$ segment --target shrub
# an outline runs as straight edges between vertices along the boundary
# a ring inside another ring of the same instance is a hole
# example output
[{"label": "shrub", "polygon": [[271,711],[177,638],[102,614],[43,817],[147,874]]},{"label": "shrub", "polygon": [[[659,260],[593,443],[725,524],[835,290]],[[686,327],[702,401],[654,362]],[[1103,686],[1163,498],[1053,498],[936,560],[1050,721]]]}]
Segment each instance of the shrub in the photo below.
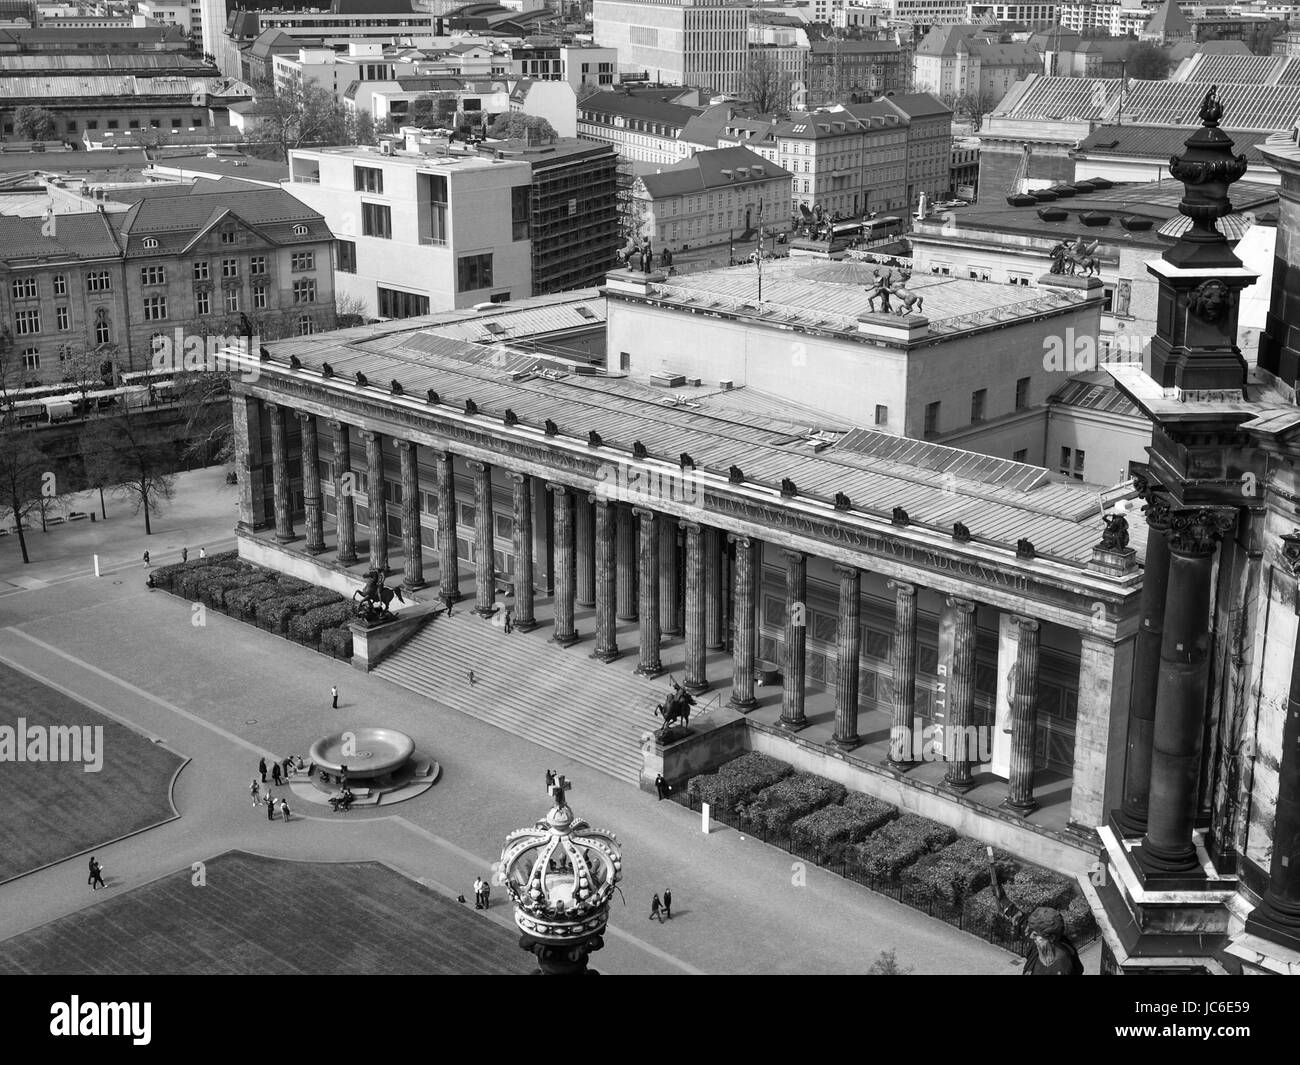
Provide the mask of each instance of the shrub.
[{"label": "shrub", "polygon": [[254,615],[259,626],[264,627],[281,635],[285,634],[288,620],[293,613],[292,604],[293,597],[287,596],[278,596],[271,598],[266,598],[257,603],[254,609]]},{"label": "shrub", "polygon": [[720,810],[734,811],[737,805],[794,772],[789,765],[774,758],[754,752],[749,752],[721,766],[715,774],[693,777],[688,784],[688,793]]},{"label": "shrub", "polygon": [[339,602],[316,607],[290,619],[288,632],[291,637],[306,643],[318,643],[326,629],[337,628],[345,624],[352,615],[353,607],[351,603],[340,601]]},{"label": "shrub", "polygon": [[[955,905],[990,883],[986,844],[964,837],[937,851],[922,857],[903,874],[903,881],[925,897],[937,897]],[[995,849],[994,856],[1000,883],[1011,880],[1021,866],[1010,853]]]},{"label": "shrub", "polygon": [[241,573],[228,581],[224,582],[211,593],[213,606],[229,609],[229,601],[232,594],[238,590],[272,581],[272,575],[268,571],[256,568],[252,568]]},{"label": "shrub", "polygon": [[256,603],[278,594],[278,583],[272,579],[253,583],[230,589],[224,596],[226,609],[233,615],[243,620],[251,620],[255,615]]},{"label": "shrub", "polygon": [[353,643],[351,629],[345,625],[337,628],[327,629],[321,633],[321,649],[329,653],[350,658],[353,652]]},{"label": "shrub", "polygon": [[209,607],[220,607],[225,590],[246,575],[247,571],[246,567],[209,567],[199,573],[199,578],[195,583],[195,597]]},{"label": "shrub", "polygon": [[180,574],[186,571],[186,567],[180,563],[159,567],[150,571],[150,576],[155,587],[167,590],[172,590],[175,579]]},{"label": "shrub", "polygon": [[237,571],[231,567],[203,566],[189,568],[183,573],[177,575],[173,585],[173,591],[178,595],[191,600],[197,600],[199,596],[199,590],[203,583],[215,578],[235,576]]},{"label": "shrub", "polygon": [[1095,919],[1086,899],[1081,894],[1075,896],[1070,902],[1064,913],[1065,931],[1068,938],[1077,945],[1091,941],[1097,930]]},{"label": "shrub", "polygon": [[810,773],[796,773],[764,789],[750,802],[739,807],[741,823],[760,833],[775,835],[784,833],[794,821],[825,806],[837,804],[845,797],[846,789],[840,784]]},{"label": "shrub", "polygon": [[892,805],[859,793],[849,794],[844,804],[827,806],[795,821],[791,826],[791,839],[798,847],[815,851],[822,862],[837,863],[843,860],[847,846],[864,838],[871,832],[900,815],[898,809]]},{"label": "shrub", "polygon": [[849,850],[849,861],[868,876],[891,881],[896,880],[903,869],[911,865],[924,855],[955,841],[957,833],[947,826],[926,818],[909,814],[880,828]]},{"label": "shrub", "polygon": [[[1003,885],[1008,899],[1022,912],[1028,914],[1040,906],[1051,906],[1066,912],[1077,889],[1073,881],[1067,877],[1041,867],[1026,864],[1012,879]],[[1012,931],[1009,922],[1002,918],[999,905],[993,896],[991,887],[987,887],[968,897],[966,905],[967,914],[1007,933]]]}]

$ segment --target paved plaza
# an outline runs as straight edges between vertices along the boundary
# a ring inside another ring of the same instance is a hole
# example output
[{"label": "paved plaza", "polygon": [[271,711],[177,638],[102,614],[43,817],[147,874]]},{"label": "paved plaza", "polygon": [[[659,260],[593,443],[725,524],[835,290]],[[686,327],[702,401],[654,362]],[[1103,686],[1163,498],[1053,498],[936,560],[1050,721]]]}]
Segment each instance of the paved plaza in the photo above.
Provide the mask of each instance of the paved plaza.
[{"label": "paved plaza", "polygon": [[[802,872],[788,855],[722,826],[702,835],[697,815],[457,711],[459,702],[477,697],[469,688],[449,688],[442,699],[430,700],[217,613],[198,616],[184,600],[146,589],[134,525],[127,521],[51,529],[37,563],[23,568],[9,542],[0,552],[0,662],[135,730],[172,757],[190,760],[176,778],[172,798],[181,816],[94,851],[106,868],[110,895],[87,888],[84,853],[0,885],[0,965],[28,971],[69,971],[57,949],[43,963],[39,958],[42,927],[93,929],[113,898],[140,889],[179,899],[193,863],[228,864],[230,851],[295,863],[380,862],[446,900],[468,893],[475,876],[487,875],[507,833],[543,815],[548,804],[542,777],[549,767],[575,780],[571,801],[578,815],[616,832],[624,847],[623,902],[616,897],[605,947],[592,961],[605,973],[864,973],[883,950],[894,949],[901,964],[923,973],[1018,974],[1020,959],[813,866]],[[305,753],[316,738],[352,725],[383,725],[403,730],[442,764],[442,777],[425,796],[396,806],[342,814],[297,810],[292,823],[270,822],[249,803],[248,785],[259,758]],[[207,470],[178,477],[176,509],[158,519],[151,545],[156,561],[173,561],[181,546],[230,547],[234,514],[220,470]],[[510,910],[498,888],[498,904],[486,913],[465,909],[464,918],[515,936]],[[227,925],[230,940],[256,943],[266,930],[265,911]],[[648,923],[649,898],[666,887],[675,894],[672,921]],[[454,971],[462,954],[449,942],[440,945],[429,971]],[[93,546],[115,563],[97,580],[82,560]],[[444,941],[467,933],[458,919],[432,923],[430,935]],[[5,832],[25,831],[18,807],[0,809]],[[470,971],[502,971],[494,954]],[[165,958],[165,943],[154,942],[143,957]],[[409,964],[410,951],[396,951],[394,969]],[[330,708],[329,685],[340,688],[339,709]],[[117,740],[106,743],[106,766],[118,753]],[[515,948],[523,972],[533,967],[527,955]],[[189,971],[177,959],[165,971]]]}]

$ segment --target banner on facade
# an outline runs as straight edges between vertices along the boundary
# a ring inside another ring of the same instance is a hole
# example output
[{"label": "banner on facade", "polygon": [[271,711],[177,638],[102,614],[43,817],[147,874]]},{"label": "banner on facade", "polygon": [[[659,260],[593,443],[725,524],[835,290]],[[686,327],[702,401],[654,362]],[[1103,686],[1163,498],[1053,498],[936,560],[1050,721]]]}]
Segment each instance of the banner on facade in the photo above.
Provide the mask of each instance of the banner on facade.
[{"label": "banner on facade", "polygon": [[1012,710],[1011,701],[1014,695],[1015,668],[1018,651],[1018,628],[1012,616],[1003,612],[1000,616],[994,729],[992,747],[992,760],[988,767],[994,775],[1003,779],[1009,779],[1010,769]]}]

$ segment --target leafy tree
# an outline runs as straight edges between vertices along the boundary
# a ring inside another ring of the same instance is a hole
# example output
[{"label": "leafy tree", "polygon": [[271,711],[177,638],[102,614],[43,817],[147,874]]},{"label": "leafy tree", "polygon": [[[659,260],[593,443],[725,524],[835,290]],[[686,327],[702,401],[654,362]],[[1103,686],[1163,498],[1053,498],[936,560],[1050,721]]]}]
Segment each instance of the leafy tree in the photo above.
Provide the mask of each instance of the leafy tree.
[{"label": "leafy tree", "polygon": [[14,116],[15,129],[20,137],[33,141],[53,140],[57,136],[56,115],[45,107],[34,106],[23,106],[16,110]]},{"label": "leafy tree", "polygon": [[50,482],[48,477],[50,461],[36,443],[35,429],[18,425],[14,409],[10,405],[0,416],[0,513],[12,516],[23,562],[30,563],[25,533],[25,519],[34,510],[41,510],[42,493]]},{"label": "leafy tree", "polygon": [[406,117],[406,123],[425,129],[431,128],[443,124],[443,116],[445,112],[441,106],[445,102],[440,99],[435,99],[431,94],[423,94],[410,103]]},{"label": "leafy tree", "polygon": [[1166,52],[1152,42],[1140,41],[1130,47],[1126,55],[1126,75],[1141,80],[1163,80],[1168,76],[1170,61]]},{"label": "leafy tree", "polygon": [[255,89],[257,101],[267,109],[260,116],[258,132],[262,141],[280,161],[287,161],[289,151],[299,147],[340,145],[347,142],[346,116],[332,93],[318,84],[290,82],[278,94],[270,85],[260,85]]},{"label": "leafy tree", "polygon": [[755,49],[749,52],[743,91],[755,109],[761,114],[787,110],[790,104],[791,90],[791,80],[787,72],[783,71],[767,52]]},{"label": "leafy tree", "polygon": [[115,492],[133,503],[133,515],[143,510],[146,536],[152,534],[151,520],[174,496],[174,479],[175,444],[167,432],[158,428],[150,415],[122,406],[114,413],[89,420],[83,429],[80,442],[87,478],[92,485],[111,486]]},{"label": "leafy tree", "polygon": [[519,139],[542,143],[554,142],[558,137],[556,130],[545,118],[526,114],[522,112],[510,112],[499,115],[489,127],[490,137],[502,139]]},{"label": "leafy tree", "polygon": [[373,116],[369,111],[357,110],[353,110],[345,112],[345,140],[350,144],[356,145],[373,146],[377,141],[377,134]]}]

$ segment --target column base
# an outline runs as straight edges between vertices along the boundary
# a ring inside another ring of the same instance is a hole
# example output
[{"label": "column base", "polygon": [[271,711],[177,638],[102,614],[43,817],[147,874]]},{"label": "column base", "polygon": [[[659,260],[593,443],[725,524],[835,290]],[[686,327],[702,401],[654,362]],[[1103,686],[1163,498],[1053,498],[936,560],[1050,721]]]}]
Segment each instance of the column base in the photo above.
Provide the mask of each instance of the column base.
[{"label": "column base", "polygon": [[589,600],[575,599],[575,604],[577,607],[588,608],[595,608],[595,599]]},{"label": "column base", "polygon": [[1300,951],[1300,905],[1290,905],[1275,901],[1266,896],[1260,904],[1248,917],[1245,924],[1245,931],[1293,950]]},{"label": "column base", "polygon": [[580,637],[578,633],[574,632],[569,634],[556,634],[551,637],[551,642],[554,642],[563,647],[571,646],[579,641]]},{"label": "column base", "polygon": [[726,644],[723,642],[706,642],[705,647],[706,651],[715,652],[726,650]]},{"label": "column base", "polygon": [[534,619],[529,619],[525,620],[515,619],[512,622],[512,629],[522,632],[527,632],[535,630],[540,624]]},{"label": "column base", "polygon": [[793,732],[801,731],[809,726],[809,722],[806,718],[794,719],[788,719],[783,715],[777,722],[778,727],[786,731]]},{"label": "column base", "polygon": [[1039,804],[1036,800],[1031,799],[1023,803],[1016,803],[1008,798],[999,804],[999,808],[1005,809],[1022,817],[1026,817],[1035,811],[1039,808]]},{"label": "column base", "polygon": [[743,713],[747,713],[757,708],[759,704],[757,699],[753,697],[741,698],[736,698],[734,695],[729,701],[728,705],[739,712]]},{"label": "column base", "polygon": [[915,769],[923,763],[913,760],[896,760],[890,755],[880,764],[902,775]]},{"label": "column base", "polygon": [[849,737],[832,736],[829,742],[829,746],[838,750],[846,752],[851,751],[855,749],[862,744],[861,736],[856,735]]},{"label": "column base", "polygon": [[412,592],[420,590],[427,587],[427,582],[422,578],[415,580],[410,580],[404,579],[402,586],[404,592]]},{"label": "column base", "polygon": [[710,683],[706,680],[692,680],[688,678],[683,681],[683,687],[690,695],[697,695],[705,693],[711,689]]},{"label": "column base", "polygon": [[619,614],[616,615],[616,621],[638,621],[640,616],[636,613],[629,614],[631,615]]},{"label": "column base", "polygon": [[318,555],[325,552],[327,549],[324,543],[323,542],[315,544],[308,544],[305,549],[310,555]]},{"label": "column base", "polygon": [[971,790],[976,786],[974,780],[961,780],[955,781],[949,780],[946,776],[942,782],[943,787],[959,794],[963,794]]},{"label": "column base", "polygon": [[1195,847],[1189,842],[1186,848],[1172,853],[1153,848],[1144,837],[1140,845],[1134,847],[1131,852],[1134,868],[1144,887],[1154,885],[1167,890],[1194,889],[1205,882],[1206,876],[1200,864]]},{"label": "column base", "polygon": [[438,598],[446,604],[450,604],[460,602],[463,597],[458,591],[449,593],[440,588]]},{"label": "column base", "polygon": [[336,561],[340,564],[350,566],[358,563],[358,556],[353,552],[346,553],[340,552],[336,555]]},{"label": "column base", "polygon": [[661,629],[661,637],[670,638],[668,637],[675,638],[683,635],[683,631],[680,627],[669,629],[665,628]]},{"label": "column base", "polygon": [[473,608],[473,612],[483,618],[492,618],[498,613],[499,607],[494,604],[490,606],[477,605]]},{"label": "column base", "polygon": [[1125,838],[1140,838],[1146,835],[1147,827],[1147,817],[1146,810],[1127,810],[1122,808],[1111,811],[1108,821],[1118,835]]},{"label": "column base", "polygon": [[598,649],[592,652],[591,657],[604,663],[608,664],[621,658],[623,653],[620,649],[615,648],[613,649]]},{"label": "column base", "polygon": [[273,536],[277,543],[284,544],[295,542],[303,538],[300,535],[292,533],[286,534],[277,533]]},{"label": "column base", "polygon": [[649,679],[653,679],[662,675],[664,671],[661,663],[655,663],[653,664],[638,664],[634,671],[635,674]]}]

